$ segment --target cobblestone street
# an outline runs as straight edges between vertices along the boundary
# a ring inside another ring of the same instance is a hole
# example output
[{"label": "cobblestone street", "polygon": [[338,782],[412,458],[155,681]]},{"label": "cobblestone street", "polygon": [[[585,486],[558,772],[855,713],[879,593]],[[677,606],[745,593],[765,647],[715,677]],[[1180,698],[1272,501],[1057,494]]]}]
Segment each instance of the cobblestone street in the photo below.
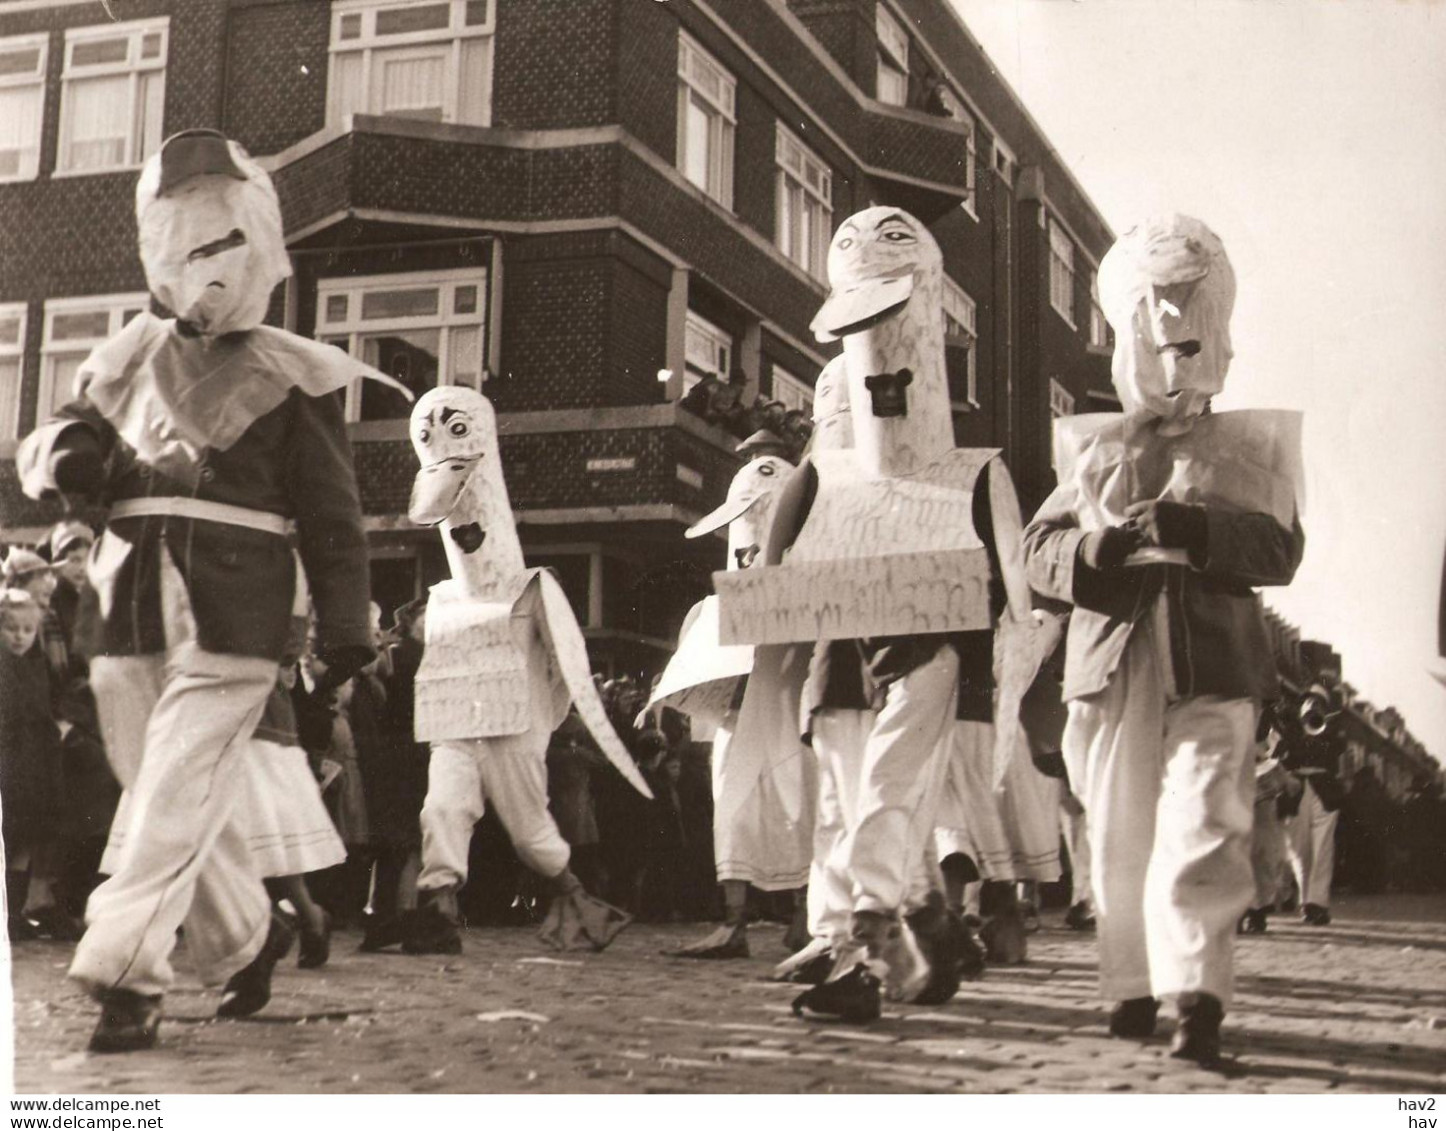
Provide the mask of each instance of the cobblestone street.
[{"label": "cobblestone street", "polygon": [[699,933],[695,926],[633,926],[603,955],[551,954],[524,929],[468,931],[464,956],[449,959],[357,954],[355,931],[337,936],[331,966],[312,972],[280,967],[271,1006],[251,1022],[214,1021],[215,996],[182,979],[169,998],[158,1051],[117,1057],[85,1054],[95,1008],[63,979],[69,947],[31,942],[14,947],[16,1085],[19,1093],[330,1092],[1386,1092],[1422,1094],[1446,1090],[1446,900],[1420,895],[1345,898],[1330,928],[1303,928],[1290,916],[1276,917],[1267,936],[1240,939],[1238,998],[1227,1020],[1227,1065],[1220,1074],[1185,1068],[1165,1056],[1170,1023],[1148,1044],[1109,1040],[1095,991],[1094,939],[1062,929],[1056,912],[1031,940],[1027,965],[993,969],[943,1008],[887,1007],[883,1019],[865,1028],[799,1021],[788,1008],[797,987],[768,983],[768,968],[783,955],[779,926],[753,927],[753,959],[728,963],[695,963],[659,956],[660,949]]}]

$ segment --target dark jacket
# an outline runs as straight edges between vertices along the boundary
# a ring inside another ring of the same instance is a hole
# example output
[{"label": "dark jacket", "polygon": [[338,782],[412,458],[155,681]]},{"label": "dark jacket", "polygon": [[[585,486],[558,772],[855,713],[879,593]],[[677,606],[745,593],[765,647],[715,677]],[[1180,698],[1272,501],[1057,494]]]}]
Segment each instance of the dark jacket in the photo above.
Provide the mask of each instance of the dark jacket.
[{"label": "dark jacket", "polygon": [[1024,531],[1026,574],[1038,594],[1074,605],[1068,632],[1063,695],[1070,700],[1103,691],[1116,669],[1133,630],[1163,593],[1167,603],[1174,682],[1180,696],[1218,695],[1233,698],[1271,699],[1280,688],[1256,586],[1289,584],[1301,560],[1305,537],[1298,521],[1288,531],[1268,515],[1206,508],[1208,537],[1203,569],[1164,564],[1097,572],[1080,560],[1079,547],[1085,536],[1074,508],[1075,489],[1062,486],[1048,498]]},{"label": "dark jacket", "polygon": [[63,785],[60,733],[51,712],[47,665],[38,647],[20,657],[0,648],[0,800],[3,804],[3,835],[11,852],[59,836]]},{"label": "dark jacket", "polygon": [[[278,406],[256,419],[228,449],[204,451],[194,487],[170,478],[138,459],[96,407],[85,396],[66,405],[30,442],[53,442],[66,427],[79,423],[94,433],[106,464],[103,503],[146,497],[183,496],[230,504],[292,519],[317,618],[319,641],[324,648],[370,644],[367,555],[351,452],[337,396],[309,396],[293,387]],[[201,647],[206,651],[280,659],[287,640],[295,582],[293,555],[284,536],[227,523],[150,516],[113,519],[92,555],[89,571],[103,610],[101,654],[111,655],[153,654],[165,650],[159,595],[160,553],[167,552],[186,583]]]}]

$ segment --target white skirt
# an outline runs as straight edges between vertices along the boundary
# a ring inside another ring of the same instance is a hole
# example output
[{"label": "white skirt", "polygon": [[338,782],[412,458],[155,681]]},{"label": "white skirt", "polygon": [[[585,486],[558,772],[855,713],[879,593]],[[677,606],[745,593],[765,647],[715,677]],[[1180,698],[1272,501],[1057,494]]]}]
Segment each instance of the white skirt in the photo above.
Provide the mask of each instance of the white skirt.
[{"label": "white skirt", "polygon": [[984,880],[1016,881],[1020,880],[1055,881],[1061,876],[1060,843],[1060,783],[1036,771],[1023,744],[1012,759],[999,794],[991,788],[995,730],[990,723],[959,721],[950,730],[951,749],[936,823],[935,844],[940,859],[960,852],[974,860]]},{"label": "white skirt", "polygon": [[[241,754],[244,769],[232,818],[243,829],[258,873],[263,878],[308,873],[344,862],[347,854],[323,802],[303,749],[253,738]],[[124,847],[132,800],[128,789],[121,796],[100,867],[102,874],[115,875]]]},{"label": "white skirt", "polygon": [[247,772],[234,815],[244,833],[261,877],[302,874],[327,868],[345,862],[346,850],[323,803],[318,784],[312,774],[305,752],[298,746],[283,746],[263,739],[253,739],[245,753]]}]

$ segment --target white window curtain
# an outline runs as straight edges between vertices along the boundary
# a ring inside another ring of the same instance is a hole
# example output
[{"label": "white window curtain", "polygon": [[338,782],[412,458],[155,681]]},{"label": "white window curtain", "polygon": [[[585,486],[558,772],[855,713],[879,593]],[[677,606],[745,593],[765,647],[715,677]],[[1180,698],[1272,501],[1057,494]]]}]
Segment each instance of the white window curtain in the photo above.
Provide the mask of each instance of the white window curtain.
[{"label": "white window curtain", "polygon": [[57,170],[61,173],[85,173],[138,167],[162,141],[168,21],[158,20],[69,30],[66,34],[66,64],[63,79],[61,125]]},{"label": "white window curtain", "polygon": [[0,41],[0,181],[31,179],[38,174],[40,139],[43,116],[44,88],[47,54],[47,38],[41,35],[16,37]]}]

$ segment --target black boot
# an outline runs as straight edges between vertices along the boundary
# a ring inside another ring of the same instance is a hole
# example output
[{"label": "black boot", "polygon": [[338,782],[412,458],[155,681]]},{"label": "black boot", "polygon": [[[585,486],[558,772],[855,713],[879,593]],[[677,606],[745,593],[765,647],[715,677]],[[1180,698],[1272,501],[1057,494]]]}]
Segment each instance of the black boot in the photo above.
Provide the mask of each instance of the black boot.
[{"label": "black boot", "polygon": [[877,1020],[881,1012],[881,983],[861,961],[842,977],[823,983],[803,992],[791,1003],[794,1016],[803,1017],[805,1009],[825,1017],[831,1017],[848,1023],[861,1024]]},{"label": "black boot", "polygon": [[425,889],[419,892],[419,904],[416,912],[409,922],[402,943],[403,952],[410,954],[431,954],[458,955],[462,953],[461,926],[454,886],[435,889]]},{"label": "black boot", "polygon": [[267,937],[259,953],[250,963],[227,980],[217,1012],[217,1017],[234,1018],[249,1016],[263,1009],[271,997],[271,979],[275,966],[290,950],[295,939],[295,930],[279,915],[273,912]]},{"label": "black boot", "polygon": [[1121,1001],[1110,1013],[1109,1028],[1110,1036],[1131,1039],[1144,1039],[1152,1036],[1155,1030],[1159,1004],[1154,997],[1142,997]]},{"label": "black boot", "polygon": [[1219,1063],[1221,1048],[1220,1030],[1224,1014],[1222,1002],[1212,994],[1200,993],[1181,995],[1178,1004],[1179,1022],[1170,1047],[1170,1057],[1194,1061],[1203,1067],[1212,1067]]},{"label": "black boot", "polygon": [[960,916],[946,909],[942,895],[933,891],[924,907],[906,915],[906,921],[913,932],[930,968],[929,981],[913,1000],[921,1004],[944,1004],[956,994],[962,980],[974,980],[982,975],[985,963],[984,951]]},{"label": "black boot", "polygon": [[1263,908],[1253,908],[1247,910],[1241,918],[1237,927],[1237,934],[1265,934],[1268,927],[1267,910]]},{"label": "black boot", "polygon": [[161,1012],[161,995],[145,995],[122,989],[102,991],[99,997],[102,1008],[101,1016],[89,1042],[89,1051],[101,1053],[115,1053],[147,1050],[156,1046]]}]

